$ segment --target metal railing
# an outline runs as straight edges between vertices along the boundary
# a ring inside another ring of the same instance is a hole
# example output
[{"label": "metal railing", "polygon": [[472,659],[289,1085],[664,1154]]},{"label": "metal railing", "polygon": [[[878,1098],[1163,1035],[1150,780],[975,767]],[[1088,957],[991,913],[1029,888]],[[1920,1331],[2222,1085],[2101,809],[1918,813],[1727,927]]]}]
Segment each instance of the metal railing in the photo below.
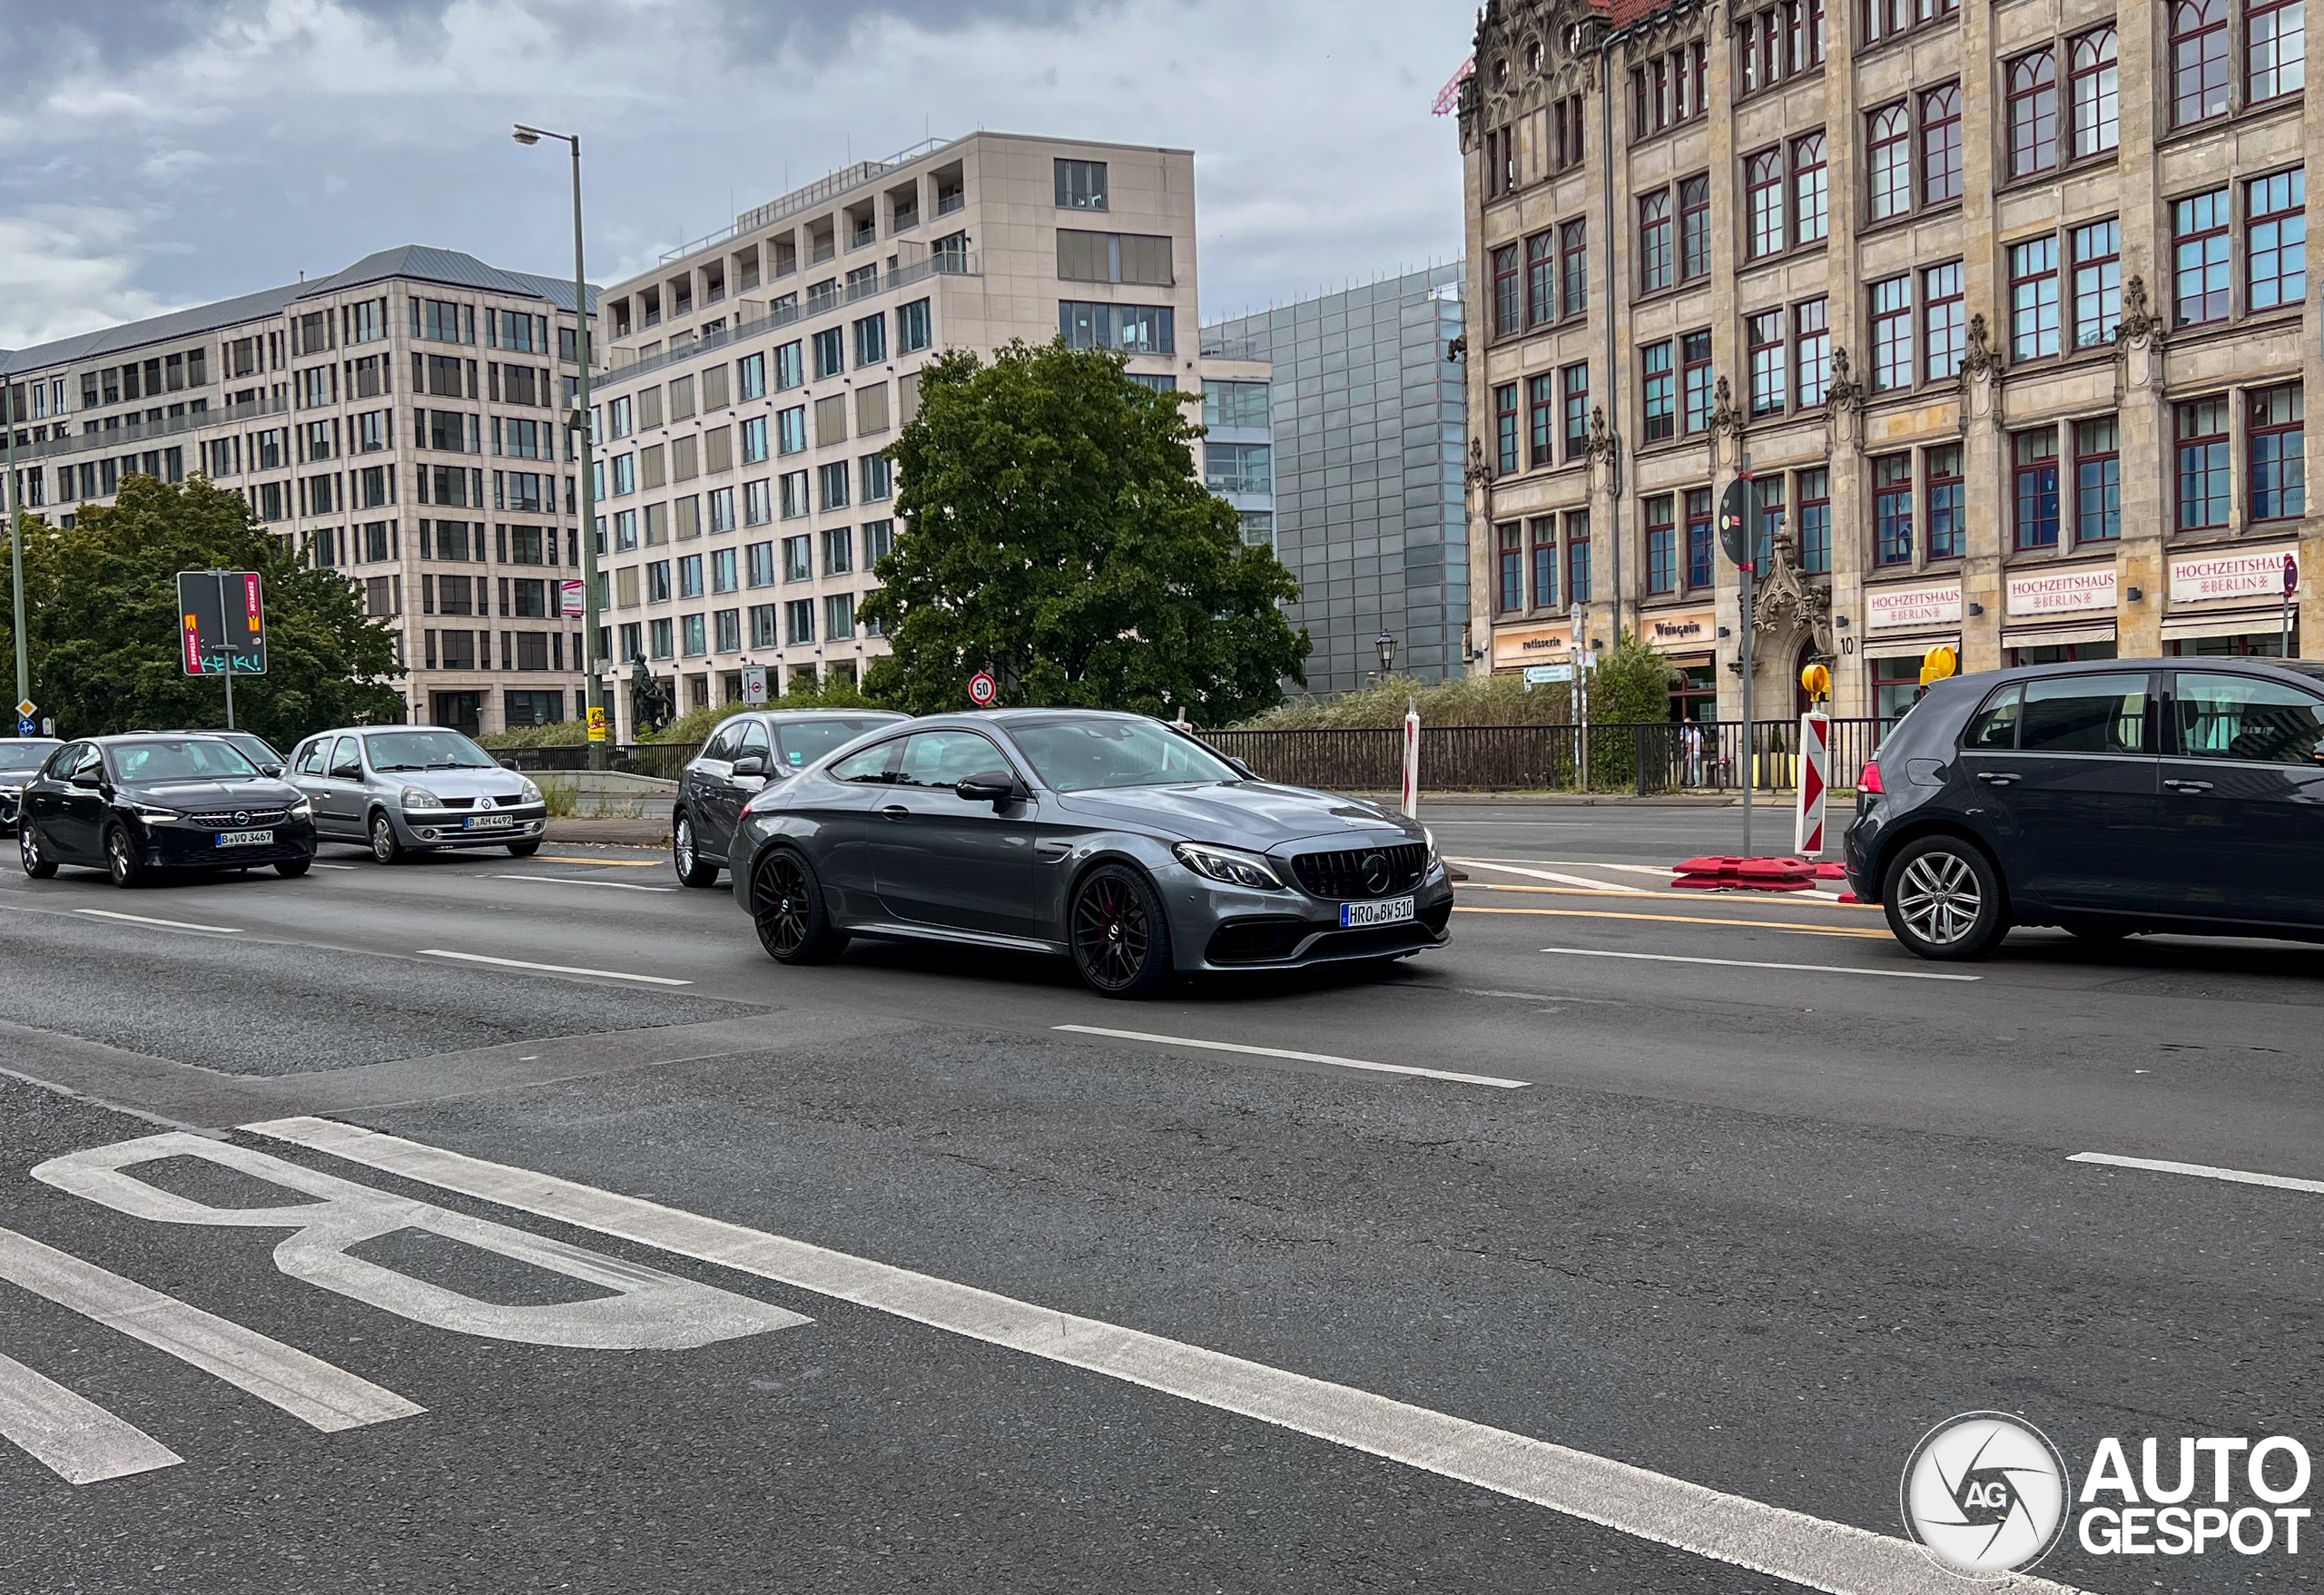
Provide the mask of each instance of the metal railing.
[{"label": "metal railing", "polygon": [[17,446],[17,457],[41,459],[85,453],[118,453],[129,445],[290,412],[293,407],[288,396],[279,400],[265,398],[238,405],[223,406],[154,421],[127,420],[116,428]]}]

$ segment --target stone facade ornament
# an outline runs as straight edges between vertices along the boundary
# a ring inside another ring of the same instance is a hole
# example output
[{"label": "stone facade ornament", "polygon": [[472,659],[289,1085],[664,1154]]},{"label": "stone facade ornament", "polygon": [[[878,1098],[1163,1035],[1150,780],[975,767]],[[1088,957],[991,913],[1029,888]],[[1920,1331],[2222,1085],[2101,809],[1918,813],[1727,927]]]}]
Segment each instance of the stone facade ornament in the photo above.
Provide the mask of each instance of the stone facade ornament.
[{"label": "stone facade ornament", "polygon": [[1985,317],[1981,311],[1971,317],[1966,334],[1965,350],[1960,369],[1960,375],[1965,383],[1976,379],[1998,379],[2004,369],[2004,360],[1994,344]]},{"label": "stone facade ornament", "polygon": [[1843,346],[1834,345],[1830,358],[1830,373],[1827,386],[1826,409],[1828,416],[1861,411],[1864,403],[1865,392],[1862,381],[1853,374],[1850,358]]},{"label": "stone facade ornament", "polygon": [[2152,307],[2142,276],[2133,273],[2122,284],[2121,312],[2114,336],[2118,347],[2143,342],[2160,346],[2167,340],[2166,319]]},{"label": "stone facade ornament", "polygon": [[2167,321],[2160,308],[2151,306],[2143,278],[2133,273],[2122,283],[2121,312],[2114,336],[2118,399],[2135,391],[2155,392],[2162,386],[2163,357],[2168,340]]},{"label": "stone facade ornament", "polygon": [[1600,406],[1593,406],[1587,438],[1587,455],[1592,461],[1611,461],[1619,449],[1619,441],[1607,424],[1604,409]]},{"label": "stone facade ornament", "polygon": [[1490,487],[1495,479],[1494,470],[1487,461],[1482,438],[1472,438],[1469,459],[1465,472],[1465,481],[1472,487]]},{"label": "stone facade ornament", "polygon": [[1715,383],[1714,404],[1709,428],[1714,438],[1723,436],[1740,438],[1745,429],[1745,417],[1735,402],[1730,383],[1726,376],[1720,375]]},{"label": "stone facade ornament", "polygon": [[1787,526],[1771,540],[1770,554],[1755,596],[1753,620],[1755,633],[1767,633],[1777,639],[1775,654],[1787,655],[1797,650],[1798,637],[1805,633],[1818,658],[1828,662],[1835,655],[1831,617],[1831,593],[1827,583],[1810,583],[1800,569],[1796,555],[1795,532]]}]

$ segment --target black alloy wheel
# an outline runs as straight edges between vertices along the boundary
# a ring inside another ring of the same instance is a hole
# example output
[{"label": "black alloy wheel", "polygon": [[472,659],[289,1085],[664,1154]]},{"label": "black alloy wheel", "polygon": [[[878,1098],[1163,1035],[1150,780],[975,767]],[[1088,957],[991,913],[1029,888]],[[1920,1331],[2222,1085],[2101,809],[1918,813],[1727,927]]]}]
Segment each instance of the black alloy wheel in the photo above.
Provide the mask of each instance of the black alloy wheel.
[{"label": "black alloy wheel", "polygon": [[43,880],[54,877],[57,873],[58,864],[45,856],[34,826],[27,822],[19,823],[20,861],[25,873],[30,879]]},{"label": "black alloy wheel", "polygon": [[1069,916],[1070,941],[1075,966],[1086,983],[1099,995],[1134,999],[1157,994],[1169,982],[1172,972],[1167,929],[1160,901],[1142,874],[1126,866],[1108,863],[1092,871],[1076,890]]},{"label": "black alloy wheel", "polygon": [[143,882],[146,871],[135,856],[133,845],[125,829],[118,824],[107,829],[104,840],[104,850],[108,872],[113,886],[125,890],[135,888]]},{"label": "black alloy wheel", "polygon": [[764,950],[776,961],[789,965],[822,964],[839,955],[850,939],[832,927],[822,891],[811,866],[798,852],[785,846],[773,849],[753,875],[752,900],[753,922]]},{"label": "black alloy wheel", "polygon": [[695,833],[691,818],[682,812],[676,816],[673,834],[673,860],[675,871],[681,884],[689,887],[707,887],[715,883],[719,867],[701,860],[696,847]]}]

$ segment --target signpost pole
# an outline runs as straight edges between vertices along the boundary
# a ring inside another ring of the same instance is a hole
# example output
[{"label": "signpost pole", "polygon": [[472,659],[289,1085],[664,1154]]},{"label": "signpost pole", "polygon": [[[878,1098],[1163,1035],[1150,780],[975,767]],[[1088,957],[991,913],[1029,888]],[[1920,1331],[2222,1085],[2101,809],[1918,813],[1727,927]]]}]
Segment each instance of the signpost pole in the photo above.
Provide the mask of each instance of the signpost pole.
[{"label": "signpost pole", "polygon": [[1742,748],[1742,856],[1753,857],[1752,838],[1754,792],[1756,782],[1756,755],[1753,718],[1753,653],[1754,562],[1746,560],[1739,565],[1741,606],[1738,627],[1743,729]]},{"label": "signpost pole", "polygon": [[2284,557],[2282,575],[2282,601],[2280,657],[2288,661],[2292,657],[2292,610],[2298,578],[2296,556],[2288,553]]},{"label": "signpost pole", "polygon": [[20,507],[17,500],[14,452],[15,422],[14,384],[0,385],[0,421],[5,421],[5,510],[8,531],[13,602],[12,634],[17,703],[30,703],[26,621],[20,529]]}]

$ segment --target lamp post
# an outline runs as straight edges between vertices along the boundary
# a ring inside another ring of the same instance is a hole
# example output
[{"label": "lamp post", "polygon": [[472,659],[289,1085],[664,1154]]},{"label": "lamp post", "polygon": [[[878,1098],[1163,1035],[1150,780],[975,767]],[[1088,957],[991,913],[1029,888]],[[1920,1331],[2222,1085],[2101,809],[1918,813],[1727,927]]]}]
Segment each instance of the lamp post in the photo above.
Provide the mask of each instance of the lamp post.
[{"label": "lamp post", "polygon": [[[512,133],[517,143],[531,147],[546,137],[568,143],[572,161],[577,381],[576,408],[571,424],[579,435],[578,480],[580,532],[584,588],[586,699],[589,723],[604,722],[608,741],[613,734],[613,720],[606,697],[599,643],[600,631],[596,539],[593,443],[591,429],[591,353],[589,302],[584,261],[580,149],[578,137],[517,123]],[[602,771],[607,767],[607,742],[592,738],[588,743],[590,768]]]},{"label": "lamp post", "polygon": [[0,426],[5,426],[5,442],[0,444],[5,452],[5,498],[13,598],[12,635],[17,704],[30,702],[25,606],[21,545],[20,510],[16,497],[16,476],[14,467],[14,442],[16,418],[14,409],[15,383],[0,384]]},{"label": "lamp post", "polygon": [[1394,636],[1384,631],[1376,640],[1375,645],[1381,664],[1381,677],[1384,683],[1392,674],[1397,643]]}]

